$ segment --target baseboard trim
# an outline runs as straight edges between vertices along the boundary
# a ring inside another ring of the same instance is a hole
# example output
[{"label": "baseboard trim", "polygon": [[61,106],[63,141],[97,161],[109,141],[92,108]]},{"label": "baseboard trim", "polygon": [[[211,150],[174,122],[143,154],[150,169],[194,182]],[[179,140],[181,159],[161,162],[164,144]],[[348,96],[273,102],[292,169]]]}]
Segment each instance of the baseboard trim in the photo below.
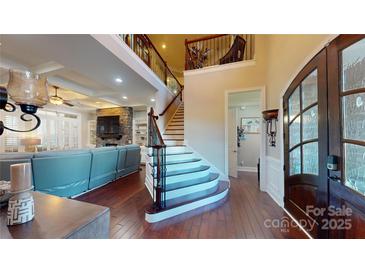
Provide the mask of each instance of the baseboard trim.
[{"label": "baseboard trim", "polygon": [[249,172],[253,172],[257,173],[257,168],[255,167],[246,167],[238,166],[237,169],[239,171]]}]

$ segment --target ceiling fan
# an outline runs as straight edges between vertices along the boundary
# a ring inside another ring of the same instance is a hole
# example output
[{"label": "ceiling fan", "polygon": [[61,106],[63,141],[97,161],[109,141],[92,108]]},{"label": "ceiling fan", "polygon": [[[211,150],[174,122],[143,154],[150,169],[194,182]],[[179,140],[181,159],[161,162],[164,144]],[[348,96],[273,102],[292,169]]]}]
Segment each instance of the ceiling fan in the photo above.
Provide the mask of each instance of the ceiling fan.
[{"label": "ceiling fan", "polygon": [[62,98],[63,97],[58,96],[58,91],[59,87],[55,86],[52,87],[55,89],[55,95],[50,97],[49,99],[50,103],[54,104],[55,105],[59,105],[63,104],[71,107],[75,106]]}]

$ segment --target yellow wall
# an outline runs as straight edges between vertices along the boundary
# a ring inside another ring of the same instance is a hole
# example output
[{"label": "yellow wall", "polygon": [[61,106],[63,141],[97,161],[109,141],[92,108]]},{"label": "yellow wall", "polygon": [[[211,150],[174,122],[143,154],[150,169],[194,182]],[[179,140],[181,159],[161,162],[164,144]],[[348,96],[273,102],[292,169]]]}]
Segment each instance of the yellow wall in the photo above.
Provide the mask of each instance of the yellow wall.
[{"label": "yellow wall", "polygon": [[[199,153],[223,172],[225,171],[225,113],[225,90],[244,89],[261,86],[266,86],[266,109],[273,108],[279,108],[281,96],[297,73],[333,36],[327,35],[256,35],[256,65],[228,70],[189,75],[185,74],[185,140]],[[278,146],[274,148],[268,148],[267,155],[280,159],[280,151],[281,132],[278,132]]]},{"label": "yellow wall", "polygon": [[281,96],[295,76],[296,76],[301,69],[314,55],[319,52],[330,39],[334,37],[333,35],[267,35],[267,66],[266,70],[267,74],[266,76],[267,94],[267,108],[279,108],[280,100]]},{"label": "yellow wall", "polygon": [[224,160],[225,150],[224,146],[225,136],[225,104],[225,90],[230,90],[248,87],[256,87],[265,85],[266,65],[266,37],[259,34],[256,38],[256,65],[228,70],[192,75],[185,75],[184,103],[185,107],[185,139],[189,145],[209,161],[217,167],[220,171],[224,172]]}]

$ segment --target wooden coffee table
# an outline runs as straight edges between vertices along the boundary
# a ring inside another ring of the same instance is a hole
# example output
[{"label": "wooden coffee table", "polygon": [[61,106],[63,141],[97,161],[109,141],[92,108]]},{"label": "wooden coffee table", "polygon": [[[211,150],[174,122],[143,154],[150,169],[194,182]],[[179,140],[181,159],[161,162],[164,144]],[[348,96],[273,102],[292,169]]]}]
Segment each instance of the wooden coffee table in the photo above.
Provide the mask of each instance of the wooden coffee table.
[{"label": "wooden coffee table", "polygon": [[88,203],[41,193],[37,192],[33,192],[35,207],[35,218],[31,221],[24,224],[12,226],[6,226],[7,207],[0,209],[0,239],[50,239],[63,238],[86,239],[109,238],[110,212],[109,208]]}]

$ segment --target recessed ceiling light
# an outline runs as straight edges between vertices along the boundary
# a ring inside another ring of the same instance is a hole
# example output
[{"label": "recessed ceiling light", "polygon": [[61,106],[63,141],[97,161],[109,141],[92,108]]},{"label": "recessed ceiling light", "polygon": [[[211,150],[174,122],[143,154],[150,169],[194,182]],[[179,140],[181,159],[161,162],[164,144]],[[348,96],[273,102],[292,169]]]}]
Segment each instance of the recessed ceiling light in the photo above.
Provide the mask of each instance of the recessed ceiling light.
[{"label": "recessed ceiling light", "polygon": [[128,100],[127,96],[123,96],[122,98],[126,100],[127,98]]},{"label": "recessed ceiling light", "polygon": [[162,48],[165,49],[166,48],[166,44],[162,44]]},{"label": "recessed ceiling light", "polygon": [[94,103],[99,104],[102,102],[97,101]]},{"label": "recessed ceiling light", "polygon": [[155,99],[153,98],[151,98],[151,102],[155,102]]},{"label": "recessed ceiling light", "polygon": [[122,83],[124,81],[120,78],[116,78],[115,81],[118,83]]}]

